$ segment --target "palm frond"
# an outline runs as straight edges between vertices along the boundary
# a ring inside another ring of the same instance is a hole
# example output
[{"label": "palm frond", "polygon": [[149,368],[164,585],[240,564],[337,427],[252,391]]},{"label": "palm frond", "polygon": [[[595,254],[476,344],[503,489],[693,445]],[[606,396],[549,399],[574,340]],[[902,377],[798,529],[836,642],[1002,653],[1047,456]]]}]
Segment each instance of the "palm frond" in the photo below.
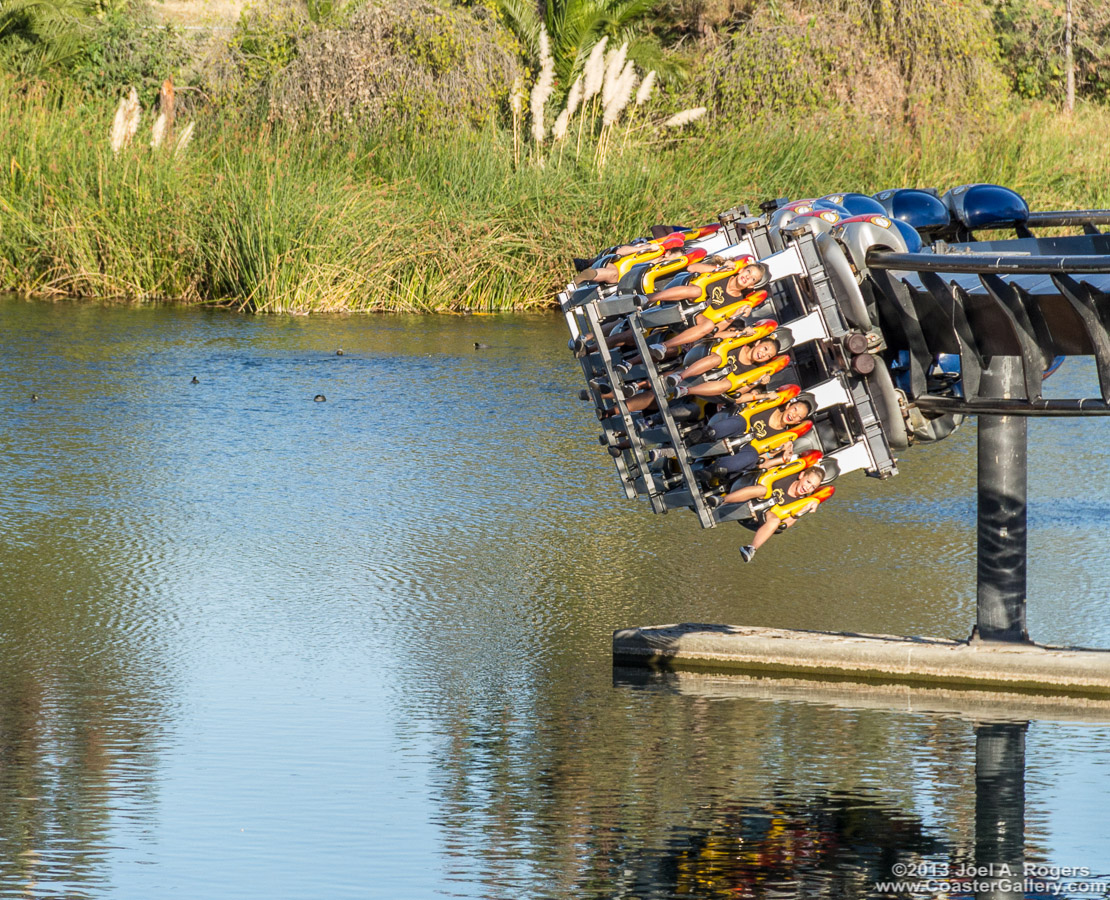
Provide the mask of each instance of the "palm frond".
[{"label": "palm frond", "polygon": [[38,75],[71,59],[81,52],[83,34],[92,9],[91,0],[5,0],[0,5],[0,53],[10,61],[11,67],[25,75]]},{"label": "palm frond", "polygon": [[[540,26],[543,21],[538,12],[535,3],[524,0],[498,0],[498,6],[508,25],[529,54],[538,60]],[[550,23],[547,30],[551,32]]]},{"label": "palm frond", "polygon": [[662,56],[657,43],[645,34],[645,23],[649,14],[659,5],[660,0],[545,0],[541,7],[526,0],[497,0],[505,19],[532,56],[538,60],[540,22],[545,24],[551,41],[556,73],[561,91],[565,93],[577,76],[582,73],[591,50],[602,37],[608,37],[610,46],[618,47],[626,40],[629,44],[629,55],[642,69],[649,60],[660,71],[660,77],[667,77],[667,66],[654,64]]}]

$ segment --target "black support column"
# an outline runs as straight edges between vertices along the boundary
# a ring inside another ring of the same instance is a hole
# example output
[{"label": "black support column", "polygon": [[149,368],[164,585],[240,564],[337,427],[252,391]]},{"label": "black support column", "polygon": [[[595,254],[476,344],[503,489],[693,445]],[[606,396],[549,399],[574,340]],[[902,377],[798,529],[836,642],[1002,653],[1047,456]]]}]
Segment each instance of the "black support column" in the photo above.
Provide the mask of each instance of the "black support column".
[{"label": "black support column", "polygon": [[[1027,430],[1025,417],[981,415],[978,420],[978,560],[977,629],[980,640],[1028,642],[1026,622],[1026,585],[1027,543],[1026,505],[1027,495]],[[1006,399],[1024,397],[1025,389],[1021,357],[996,356],[991,358],[982,374],[979,397]]]},{"label": "black support column", "polygon": [[969,880],[976,884],[975,900],[1021,900],[1027,895],[1020,885],[1024,876],[1025,818],[1025,737],[1028,723],[992,723],[976,726],[975,876]]}]

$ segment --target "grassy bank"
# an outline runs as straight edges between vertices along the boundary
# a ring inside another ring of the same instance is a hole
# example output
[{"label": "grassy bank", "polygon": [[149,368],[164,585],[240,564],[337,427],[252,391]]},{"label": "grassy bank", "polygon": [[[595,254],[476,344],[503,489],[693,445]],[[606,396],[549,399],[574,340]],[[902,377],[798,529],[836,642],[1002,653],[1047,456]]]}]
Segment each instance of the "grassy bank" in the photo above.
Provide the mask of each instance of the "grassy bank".
[{"label": "grassy bank", "polygon": [[31,293],[217,303],[259,312],[490,310],[543,308],[568,273],[568,258],[640,233],[654,222],[705,222],[726,206],[774,197],[911,185],[947,186],[981,180],[1007,184],[1024,194],[1034,208],[1110,206],[1110,169],[1104,149],[1110,110],[1092,104],[1066,120],[1050,107],[1032,104],[1011,107],[970,128],[920,124],[916,130],[830,120],[801,126],[743,121],[717,123],[675,139],[649,129],[614,135],[606,166],[598,167],[590,142],[516,164],[512,133],[491,125],[484,131],[459,130],[412,138],[402,133],[317,135],[241,124],[216,114],[198,117],[195,140],[182,155],[149,148],[149,119],[133,145],[114,156],[106,137],[115,107],[1,79],[0,84],[0,145],[9,149],[0,172],[0,289]]}]

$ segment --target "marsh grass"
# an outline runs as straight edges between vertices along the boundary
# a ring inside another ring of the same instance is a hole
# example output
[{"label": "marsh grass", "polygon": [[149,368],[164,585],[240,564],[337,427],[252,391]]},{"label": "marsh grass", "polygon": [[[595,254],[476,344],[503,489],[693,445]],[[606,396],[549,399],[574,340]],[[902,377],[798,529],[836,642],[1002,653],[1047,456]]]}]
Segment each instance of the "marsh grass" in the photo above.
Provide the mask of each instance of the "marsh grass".
[{"label": "marsh grass", "polygon": [[1034,208],[1110,206],[1110,181],[1104,149],[1110,110],[1083,106],[1070,121],[1043,105],[1009,109],[971,130],[938,126],[916,133],[831,120],[806,127],[750,122],[702,130],[699,137],[631,140],[600,169],[589,152],[547,159],[544,167],[514,161],[513,132],[493,126],[432,134],[313,134],[250,126],[233,118],[200,119],[187,154],[158,153],[140,140],[114,156],[107,140],[114,107],[0,80],[0,144],[11,149],[0,170],[0,289],[27,293],[213,303],[255,312],[382,311],[482,311],[544,308],[567,277],[569,258],[640,233],[654,222],[703,222],[738,202],[907,185],[946,186],[980,180],[1006,183],[1024,194]]}]

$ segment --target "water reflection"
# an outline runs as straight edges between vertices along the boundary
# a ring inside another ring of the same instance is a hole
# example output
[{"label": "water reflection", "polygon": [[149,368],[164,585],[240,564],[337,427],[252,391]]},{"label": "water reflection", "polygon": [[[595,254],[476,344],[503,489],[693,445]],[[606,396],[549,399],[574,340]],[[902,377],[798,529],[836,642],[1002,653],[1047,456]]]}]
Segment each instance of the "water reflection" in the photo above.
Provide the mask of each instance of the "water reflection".
[{"label": "water reflection", "polygon": [[[585,410],[556,317],[252,319],[197,310],[104,308],[0,301],[0,718],[0,896],[223,897],[670,897],[748,878],[769,896],[851,896],[882,859],[976,859],[975,727],[947,709],[811,703],[797,696],[737,696],[675,684],[612,683],[610,632],[628,625],[688,621],[965,636],[974,616],[974,431],[906,454],[898,480],[847,482],[817,520],[769,546],[755,571],[736,563],[740,529],[700,530],[689,516],[658,517],[623,498]],[[1030,631],[1038,640],[1110,645],[1110,621],[1091,614],[1110,594],[1110,568],[1090,536],[1110,498],[1107,485],[1059,486],[1055,474],[1066,459],[1098,463],[1093,431],[1033,434],[1056,454],[1030,476]],[[1033,710],[1025,791],[1026,859],[1110,858],[1099,823],[1107,800],[1100,737],[1042,722]],[[720,856],[738,834],[752,855]],[[753,859],[772,867],[756,879]]]},{"label": "water reflection", "polygon": [[920,819],[887,809],[872,798],[855,795],[819,795],[802,800],[783,797],[764,806],[728,807],[712,811],[712,824],[701,834],[689,837],[658,862],[657,873],[630,886],[630,895],[703,897],[709,900],[724,898],[803,898],[861,897],[876,892],[876,885],[890,878],[894,866],[914,862],[943,849],[940,842],[926,834]]},{"label": "water reflection", "polygon": [[[661,842],[615,848],[626,853],[622,887],[613,897],[747,897],[770,898],[924,896],[992,898],[1076,897],[1089,895],[1053,873],[1037,830],[1026,830],[1025,716],[1031,713],[1110,725],[1110,703],[1076,708],[1041,699],[889,687],[826,684],[686,673],[665,675],[618,669],[615,687],[652,700],[680,697],[699,714],[701,739],[677,752],[684,760],[702,760],[728,743],[727,783],[700,780],[701,765],[691,765],[682,775],[700,800],[685,827],[672,828]],[[772,716],[782,744],[771,749],[751,737],[752,719]],[[825,740],[831,733],[855,746],[856,758],[850,763]],[[1095,872],[1086,881],[1108,882],[1103,857],[1086,859]],[[647,760],[649,766],[667,767],[660,740],[660,756]],[[793,765],[768,765],[770,756]],[[643,776],[644,753],[635,754]]]},{"label": "water reflection", "polygon": [[1025,735],[1029,723],[991,723],[976,726],[976,754],[975,759],[976,789],[975,863],[977,872],[985,873],[983,880],[989,883],[975,892],[975,897],[985,900],[1010,900],[1027,896],[1023,889],[1013,889],[1010,885],[1024,880],[1025,866]]},{"label": "water reflection", "polygon": [[[953,706],[898,693],[892,701],[845,690],[835,703],[814,702],[812,685],[773,693],[743,681],[621,672],[609,697],[546,698],[538,728],[535,717],[522,716],[521,704],[506,695],[493,720],[456,708],[449,751],[442,761],[442,820],[458,864],[453,874],[463,886],[480,881],[491,896],[549,896],[533,892],[537,879],[563,897],[858,897],[906,895],[880,885],[910,871],[918,884],[929,879],[955,886],[950,896],[1041,896],[1040,889],[1014,894],[1006,885],[1021,878],[1023,860],[1051,859],[1043,832],[1025,830],[1024,722],[981,721],[1007,712],[992,695]],[[997,872],[990,891],[976,890],[976,872]],[[1031,711],[1051,716],[1061,711],[1032,705]],[[1093,720],[1110,724],[1110,712],[1103,708]],[[465,851],[482,848],[478,861]]]},{"label": "water reflection", "polygon": [[[153,822],[156,806],[152,774],[167,711],[164,687],[147,665],[158,639],[127,621],[132,610],[111,608],[105,597],[109,584],[129,581],[112,564],[115,541],[110,537],[64,535],[47,529],[32,540],[19,523],[8,519],[4,528],[20,545],[18,552],[0,557],[0,595],[5,602],[0,624],[0,895],[10,886],[30,896],[82,896],[103,882],[114,820],[122,816]],[[133,608],[145,602],[141,595],[130,597]]]}]

